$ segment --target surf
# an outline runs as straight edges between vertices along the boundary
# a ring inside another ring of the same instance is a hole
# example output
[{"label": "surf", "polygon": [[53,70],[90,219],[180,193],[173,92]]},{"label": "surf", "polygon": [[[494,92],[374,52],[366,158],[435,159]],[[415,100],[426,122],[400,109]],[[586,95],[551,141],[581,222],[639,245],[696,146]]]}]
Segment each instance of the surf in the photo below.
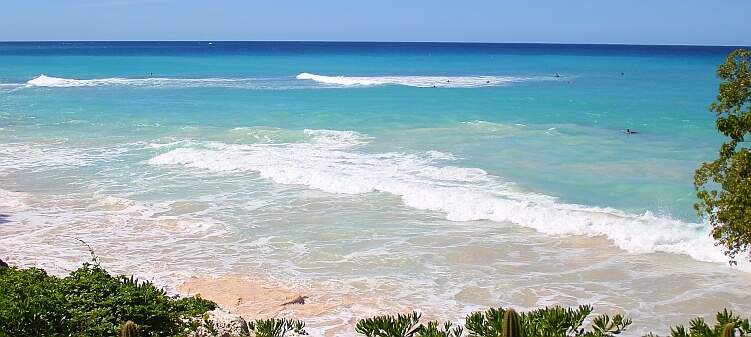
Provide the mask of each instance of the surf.
[{"label": "surf", "polygon": [[290,82],[287,78],[283,77],[237,78],[223,78],[219,77],[199,78],[184,78],[154,77],[132,78],[116,77],[85,79],[64,78],[60,77],[48,76],[43,74],[25,82],[27,87],[60,88],[91,87],[127,87],[164,88],[226,88],[249,89],[288,89]]},{"label": "surf", "polygon": [[343,87],[365,87],[370,86],[393,85],[405,86],[423,88],[440,87],[447,88],[473,88],[489,86],[501,86],[521,82],[537,80],[547,80],[543,77],[529,77],[495,76],[488,75],[476,76],[365,76],[331,76],[321,75],[304,72],[297,75],[296,78],[300,80],[310,80],[325,85]]},{"label": "surf", "polygon": [[25,82],[26,87],[59,88],[92,87],[154,87],[190,88],[205,87],[251,89],[262,89],[266,90],[281,89],[333,88],[369,87],[391,85],[421,88],[476,88],[504,86],[522,82],[560,80],[561,79],[543,76],[505,76],[489,75],[467,76],[328,76],[303,72],[293,77],[225,78],[184,78],[154,77],[132,78],[118,77],[83,79],[49,76],[42,74]]},{"label": "surf", "polygon": [[[162,153],[150,158],[147,163],[156,166],[173,166],[200,170],[209,174],[254,174],[279,184],[298,186],[333,194],[366,195],[370,193],[387,193],[397,197],[407,207],[441,213],[449,221],[466,222],[487,220],[500,223],[509,223],[533,229],[550,236],[606,237],[616,246],[632,254],[665,253],[686,255],[699,262],[726,263],[727,259],[711,240],[708,223],[689,223],[652,213],[634,214],[612,208],[581,205],[560,202],[555,197],[525,191],[502,177],[492,175],[478,167],[463,167],[459,157],[449,153],[429,151],[423,153],[367,152],[368,136],[351,131],[305,130],[309,140],[290,143],[252,144],[231,144],[220,142],[202,142],[190,145],[181,144],[164,149]],[[751,273],[751,268],[742,262],[740,268]]]}]

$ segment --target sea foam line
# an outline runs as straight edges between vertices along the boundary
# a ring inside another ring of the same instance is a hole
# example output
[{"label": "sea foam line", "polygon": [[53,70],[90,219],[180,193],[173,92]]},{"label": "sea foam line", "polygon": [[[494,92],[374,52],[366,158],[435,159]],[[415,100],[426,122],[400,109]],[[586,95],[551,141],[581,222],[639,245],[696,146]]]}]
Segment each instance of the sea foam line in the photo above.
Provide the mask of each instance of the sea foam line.
[{"label": "sea foam line", "polygon": [[284,89],[284,84],[291,82],[287,79],[283,78],[168,78],[160,77],[138,78],[123,78],[119,77],[90,79],[75,79],[47,76],[43,74],[26,82],[26,86],[35,87],[60,88],[79,87],[114,86],[147,87],[209,87],[232,88],[259,89]]},{"label": "sea foam line", "polygon": [[460,88],[470,88],[488,86],[496,86],[519,82],[534,80],[541,78],[529,77],[487,76],[374,76],[368,77],[346,76],[329,76],[314,74],[304,72],[297,75],[296,78],[302,80],[310,80],[327,85],[348,87],[357,86],[398,85],[417,87],[437,87]]},{"label": "sea foam line", "polygon": [[[446,218],[453,221],[488,220],[498,222],[509,222],[555,236],[605,236],[621,249],[636,254],[659,252],[687,255],[696,260],[724,264],[727,259],[709,236],[709,224],[690,223],[646,213],[641,215],[628,213],[615,209],[562,203],[553,197],[520,191],[512,185],[480,169],[446,165],[454,159],[444,154],[434,158],[430,153],[421,155],[389,152],[385,153],[366,153],[341,145],[332,148],[327,142],[240,145],[212,142],[196,146],[175,148],[150,159],[148,164],[181,166],[214,172],[256,172],[262,177],[287,185],[298,185],[337,194],[363,194],[378,191],[400,196],[405,206],[444,213]],[[746,263],[740,263],[738,268],[751,273],[751,267]]]},{"label": "sea foam line", "polygon": [[[492,86],[501,86],[519,82],[552,80],[547,77],[480,76],[381,76],[363,77],[318,75],[304,72],[294,77],[262,78],[166,78],[162,77],[132,78],[117,77],[88,79],[77,79],[48,76],[43,74],[26,82],[24,87],[64,88],[110,86],[141,87],[209,87],[250,89],[292,89],[324,87],[362,87],[384,85],[396,85],[425,88],[432,87],[455,88],[472,88]],[[13,90],[18,89],[18,84],[8,87]],[[295,79],[304,81],[293,81]]]}]

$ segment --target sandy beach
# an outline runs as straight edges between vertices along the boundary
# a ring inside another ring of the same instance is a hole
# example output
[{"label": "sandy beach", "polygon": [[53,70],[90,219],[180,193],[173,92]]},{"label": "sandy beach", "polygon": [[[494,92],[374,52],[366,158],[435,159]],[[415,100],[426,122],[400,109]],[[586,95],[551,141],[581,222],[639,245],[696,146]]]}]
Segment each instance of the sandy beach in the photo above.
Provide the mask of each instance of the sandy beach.
[{"label": "sandy beach", "polygon": [[181,284],[177,289],[181,293],[189,295],[200,294],[202,298],[214,301],[223,309],[243,317],[246,321],[261,320],[273,318],[285,318],[295,320],[300,320],[306,323],[306,329],[309,333],[315,331],[315,335],[326,336],[338,335],[343,333],[353,334],[357,320],[353,318],[347,319],[340,319],[332,318],[330,314],[334,312],[346,310],[359,305],[372,305],[377,304],[365,298],[353,298],[323,294],[318,291],[302,287],[298,288],[290,288],[280,284],[273,284],[266,280],[252,280],[235,276],[222,278],[194,277]]}]

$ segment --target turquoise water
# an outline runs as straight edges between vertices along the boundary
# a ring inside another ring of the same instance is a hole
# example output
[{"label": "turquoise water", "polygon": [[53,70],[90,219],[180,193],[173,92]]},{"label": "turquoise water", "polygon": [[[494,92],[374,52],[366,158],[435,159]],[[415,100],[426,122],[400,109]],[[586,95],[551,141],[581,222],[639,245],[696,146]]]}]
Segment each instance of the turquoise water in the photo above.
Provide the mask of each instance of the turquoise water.
[{"label": "turquoise water", "polygon": [[457,321],[473,310],[512,305],[530,309],[546,305],[592,304],[604,312],[623,312],[634,319],[633,336],[648,331],[665,334],[669,324],[684,324],[697,315],[709,316],[724,307],[749,313],[749,264],[744,262],[733,268],[708,236],[708,226],[694,211],[693,171],[704,161],[712,160],[723,138],[714,131],[714,115],[707,110],[717,93],[716,68],[733,48],[664,46],[321,43],[265,42],[133,42],[51,43],[0,43],[0,212],[6,216],[0,226],[0,258],[26,266],[41,266],[63,275],[87,260],[88,251],[76,238],[94,247],[107,269],[153,280],[170,288],[193,276],[245,276],[277,282],[315,294],[335,294],[345,303],[305,319],[318,335],[331,335],[343,321],[383,313],[384,308],[421,309],[427,316]]}]

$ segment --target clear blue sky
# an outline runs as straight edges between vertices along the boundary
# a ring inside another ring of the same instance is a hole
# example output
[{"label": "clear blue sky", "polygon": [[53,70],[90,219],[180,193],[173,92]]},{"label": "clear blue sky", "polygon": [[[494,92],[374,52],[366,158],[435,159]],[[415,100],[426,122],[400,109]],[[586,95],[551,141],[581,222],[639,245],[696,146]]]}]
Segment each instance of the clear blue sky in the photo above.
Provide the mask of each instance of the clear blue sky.
[{"label": "clear blue sky", "polygon": [[306,41],[428,41],[661,44],[720,45],[751,45],[751,0],[453,0],[2,0],[0,7],[0,41],[77,40],[283,40]]}]

